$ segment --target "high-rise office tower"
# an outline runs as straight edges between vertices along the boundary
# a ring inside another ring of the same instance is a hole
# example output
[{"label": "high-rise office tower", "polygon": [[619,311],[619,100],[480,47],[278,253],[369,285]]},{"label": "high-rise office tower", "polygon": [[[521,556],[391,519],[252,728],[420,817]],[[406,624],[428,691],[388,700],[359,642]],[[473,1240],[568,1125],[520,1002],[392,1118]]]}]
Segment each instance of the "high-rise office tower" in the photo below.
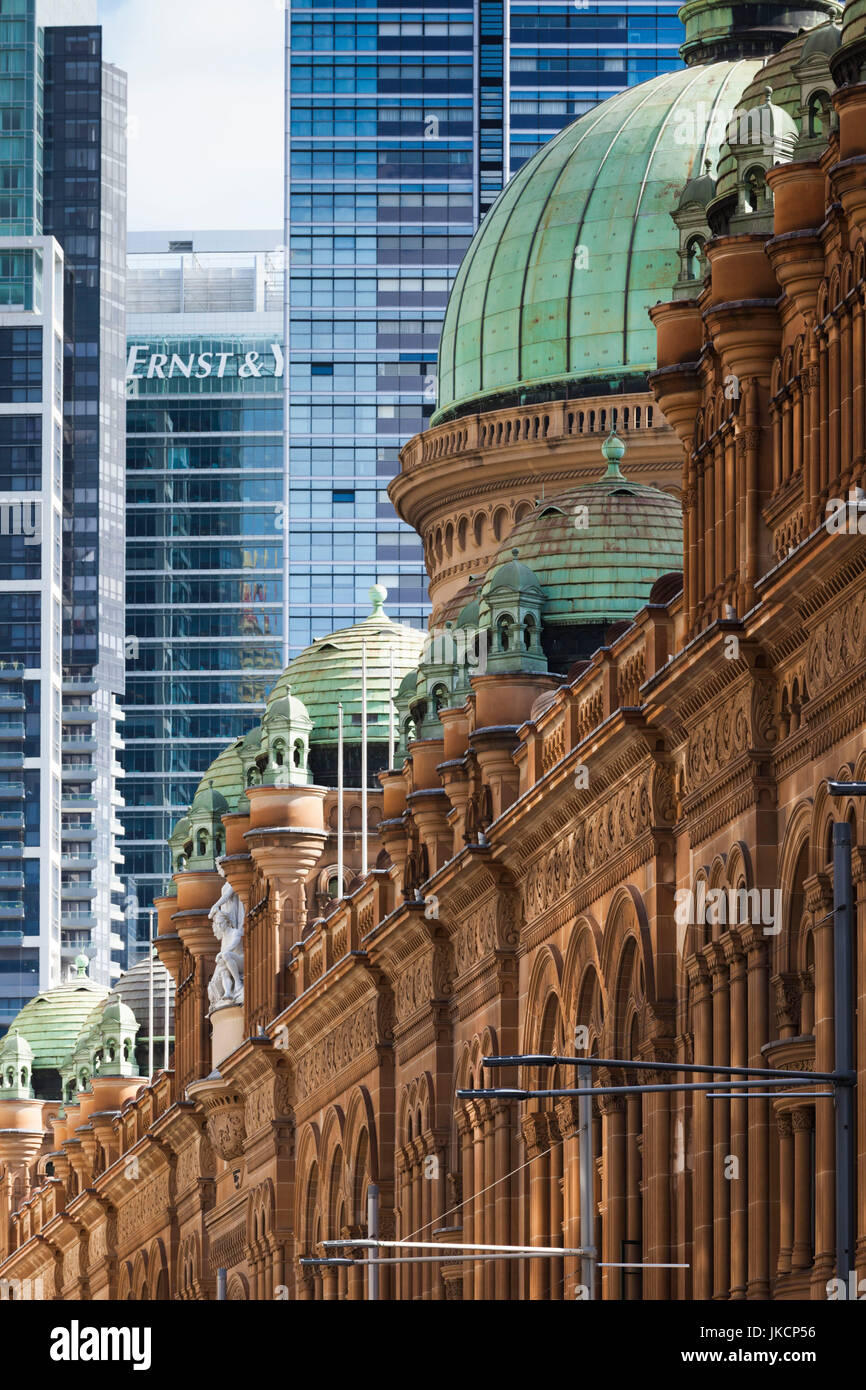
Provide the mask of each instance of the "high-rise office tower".
[{"label": "high-rise office tower", "polygon": [[123,679],[123,410],[126,79],[103,60],[96,0],[0,0],[0,644],[0,1031],[29,995],[59,981],[65,968],[83,950],[90,956],[92,977],[108,984],[119,972],[121,901],[117,773],[117,702]]},{"label": "high-rise office tower", "polygon": [[422,428],[435,406],[438,336],[450,286],[470,238],[509,176],[557,131],[606,96],[679,65],[679,0],[653,2],[459,0],[442,7],[357,0],[353,6],[290,1],[287,62],[290,116],[287,190],[291,249],[290,295],[288,312],[290,373],[289,647],[293,654],[315,638],[364,616],[369,584],[378,579],[390,590],[389,611],[399,620],[421,622],[426,612],[420,541],[396,520],[384,487],[397,470],[399,446]]},{"label": "high-rise office tower", "polygon": [[140,956],[148,939],[150,906],[171,873],[166,840],[195,794],[200,778],[224,745],[226,727],[250,729],[260,720],[265,698],[281,671],[283,441],[283,250],[279,233],[153,233],[131,234],[128,259],[127,464],[127,658],[124,739],[124,866],[130,966]]}]

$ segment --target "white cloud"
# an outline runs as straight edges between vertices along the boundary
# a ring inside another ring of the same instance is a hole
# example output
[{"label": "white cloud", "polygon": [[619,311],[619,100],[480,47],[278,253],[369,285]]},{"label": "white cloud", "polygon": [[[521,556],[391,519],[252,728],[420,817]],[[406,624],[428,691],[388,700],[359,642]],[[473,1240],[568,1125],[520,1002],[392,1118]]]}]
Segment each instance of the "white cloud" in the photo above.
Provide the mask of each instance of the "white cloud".
[{"label": "white cloud", "polygon": [[129,224],[130,230],[276,228],[282,225],[283,87],[284,0],[145,0],[100,0],[100,15],[104,28],[103,56],[129,74]]}]

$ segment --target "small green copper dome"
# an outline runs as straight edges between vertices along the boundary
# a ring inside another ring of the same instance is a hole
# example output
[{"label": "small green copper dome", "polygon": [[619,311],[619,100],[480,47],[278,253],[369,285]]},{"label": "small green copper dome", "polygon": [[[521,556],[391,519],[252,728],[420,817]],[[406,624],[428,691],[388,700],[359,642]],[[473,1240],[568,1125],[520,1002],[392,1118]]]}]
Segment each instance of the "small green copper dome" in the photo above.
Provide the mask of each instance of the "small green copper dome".
[{"label": "small green copper dome", "polygon": [[735,119],[729,125],[719,158],[714,205],[733,195],[737,187],[737,161],[730,145],[738,139],[757,142],[759,136],[774,136],[777,132],[777,124],[784,118],[787,130],[794,137],[800,133],[798,121],[802,98],[800,81],[793,69],[803,61],[805,45],[810,35],[804,31],[770,58],[744,89]]},{"label": "small green copper dome", "polygon": [[375,584],[371,591],[373,610],[367,618],[352,626],[319,639],[294,659],[273,688],[268,703],[283,698],[290,685],[292,695],[300,700],[314,723],[309,745],[336,744],[338,731],[338,703],[343,703],[344,737],[347,743],[359,743],[361,736],[361,685],[362,643],[366,641],[368,699],[368,736],[371,741],[388,741],[390,658],[392,653],[395,694],[405,674],[417,665],[427,635],[421,630],[393,622],[384,611],[383,605],[388,591]]},{"label": "small green copper dome", "polygon": [[829,57],[836,52],[842,41],[842,30],[838,24],[829,22],[811,31],[806,38],[802,51],[802,61],[805,62],[812,58],[819,56]]},{"label": "small green copper dome", "polygon": [[648,600],[653,583],[662,575],[682,569],[682,521],[680,500],[659,489],[628,481],[619,471],[618,460],[612,459],[607,474],[595,482],[581,484],[540,503],[517,524],[493,565],[483,590],[485,598],[495,585],[503,562],[517,548],[524,568],[528,567],[543,590],[542,620],[545,626],[604,625],[631,619]]},{"label": "small green copper dome", "polygon": [[283,684],[279,681],[268,697],[263,724],[270,719],[277,718],[304,723],[309,719],[309,713],[304,704],[294,693],[291,687]]},{"label": "small green copper dome", "polygon": [[73,1051],[84,1029],[92,1024],[95,1012],[109,994],[108,988],[95,983],[84,975],[79,975],[69,981],[37,995],[26,1003],[13,1020],[11,1026],[27,1040],[33,1052],[33,1070],[48,1069],[59,1070]]},{"label": "small green copper dome", "polygon": [[440,342],[438,405],[433,424],[468,410],[487,410],[582,379],[622,388],[623,378],[642,377],[655,366],[655,331],[646,312],[656,302],[670,299],[679,274],[678,236],[669,214],[688,181],[700,175],[707,158],[715,161],[731,113],[761,61],[752,59],[697,67],[664,74],[613,97],[565,128],[516,174],[487,215],[464,258],[449,301]]},{"label": "small green copper dome", "polygon": [[526,591],[539,591],[541,587],[537,574],[519,558],[519,549],[513,546],[510,558],[492,568],[483,588],[485,596],[501,590]]},{"label": "small green copper dome", "polygon": [[243,739],[236,739],[215,758],[201,779],[192,805],[203,810],[208,808],[224,814],[235,809],[238,800],[243,794],[244,782],[242,761],[239,750]]}]

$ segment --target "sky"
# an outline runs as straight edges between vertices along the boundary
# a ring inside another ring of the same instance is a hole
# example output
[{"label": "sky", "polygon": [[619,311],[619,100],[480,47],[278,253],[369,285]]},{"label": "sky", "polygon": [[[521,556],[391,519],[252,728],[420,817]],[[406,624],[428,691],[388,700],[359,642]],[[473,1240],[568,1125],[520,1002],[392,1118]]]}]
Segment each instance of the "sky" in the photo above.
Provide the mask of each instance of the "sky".
[{"label": "sky", "polygon": [[283,83],[284,0],[105,0],[99,0],[104,59],[124,69],[129,77],[129,231],[159,230],[276,229],[282,227]]}]

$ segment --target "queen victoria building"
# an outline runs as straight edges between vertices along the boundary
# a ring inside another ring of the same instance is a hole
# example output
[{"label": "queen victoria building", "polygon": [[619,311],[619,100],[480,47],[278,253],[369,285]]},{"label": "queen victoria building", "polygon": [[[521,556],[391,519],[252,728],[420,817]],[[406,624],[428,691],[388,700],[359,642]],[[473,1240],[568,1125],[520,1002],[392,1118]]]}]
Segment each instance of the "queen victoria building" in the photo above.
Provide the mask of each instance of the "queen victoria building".
[{"label": "queen victoria building", "polygon": [[[701,1300],[826,1299],[837,1270],[837,1120],[816,1086],[612,1093],[648,1073],[598,1066],[588,1134],[574,1097],[461,1096],[497,1085],[568,1090],[576,1073],[563,1065],[490,1071],[482,1058],[526,1054],[833,1074],[835,1007],[851,1007],[855,1076],[866,1073],[866,803],[837,784],[866,782],[866,318],[866,1],[738,4],[688,0],[681,67],[613,97],[563,130],[522,167],[490,210],[465,255],[444,320],[432,426],[406,444],[389,496],[423,542],[432,611],[429,635],[390,620],[382,588],[373,586],[370,616],[302,651],[274,685],[260,726],[226,744],[171,837],[173,876],[158,901],[158,956],[174,987],[171,1055],[161,1026],[150,1077],[139,988],[123,976],[111,997],[83,974],[28,1004],[0,1046],[0,1277],[58,1299],[213,1299],[366,1300],[375,1281],[361,1263],[321,1264],[325,1241],[381,1240],[429,1241],[431,1260],[376,1268],[380,1300],[569,1300],[581,1295],[581,1247],[597,1251],[600,1299]],[[834,842],[850,827],[855,932],[845,1000],[834,982]],[[854,1088],[854,1269],[866,1276],[866,1101]],[[445,1260],[455,1244],[553,1248],[541,1259]]]}]

